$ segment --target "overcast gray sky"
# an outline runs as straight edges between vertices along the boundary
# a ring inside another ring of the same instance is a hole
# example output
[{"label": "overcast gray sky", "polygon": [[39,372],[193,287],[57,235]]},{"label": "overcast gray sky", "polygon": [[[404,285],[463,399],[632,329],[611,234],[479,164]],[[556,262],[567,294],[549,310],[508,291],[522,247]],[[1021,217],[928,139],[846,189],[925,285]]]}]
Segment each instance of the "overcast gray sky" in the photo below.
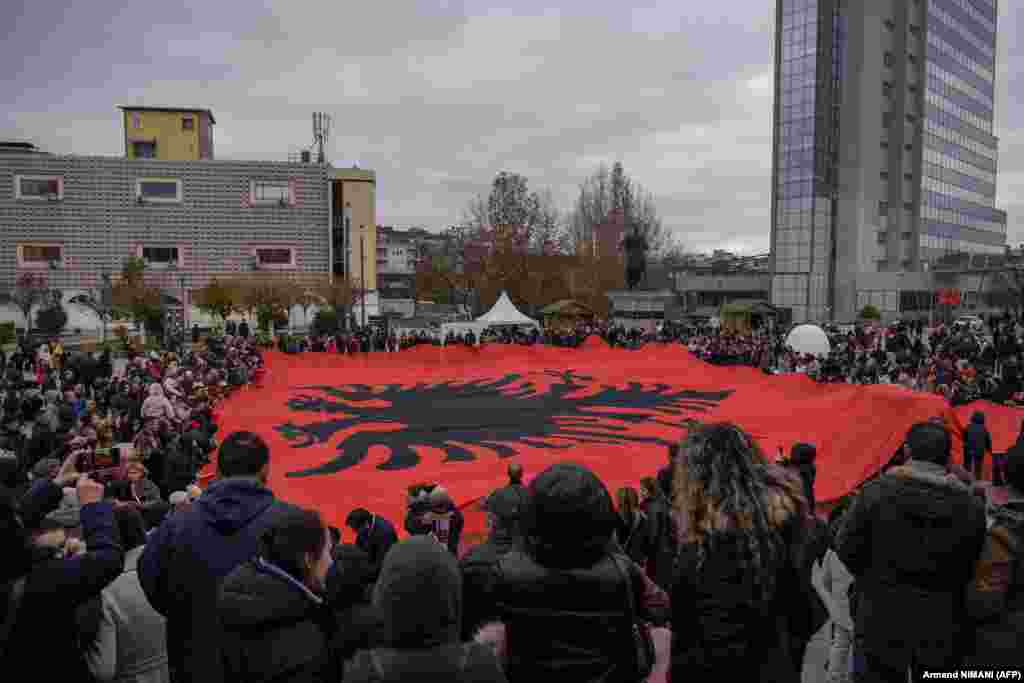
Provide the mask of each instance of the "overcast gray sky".
[{"label": "overcast gray sky", "polygon": [[[626,3],[519,0],[508,10],[481,0],[356,2],[219,0],[111,1],[5,0],[2,11],[0,139],[28,139],[55,153],[118,155],[123,151],[117,104],[211,107],[216,117],[215,152],[219,158],[282,159],[311,140],[311,112],[326,111],[336,118],[330,158],[338,165],[358,164],[378,171],[379,223],[440,229],[458,221],[466,204],[502,170],[523,173],[535,189],[549,188],[563,208],[570,208],[580,182],[602,161],[622,160],[629,174],[653,193],[664,221],[689,248],[767,251],[769,229],[773,0]],[[1010,242],[1023,242],[1024,101],[1014,96],[1024,82],[1023,12],[1001,0],[996,127],[1002,140],[998,205],[1010,211]]]}]

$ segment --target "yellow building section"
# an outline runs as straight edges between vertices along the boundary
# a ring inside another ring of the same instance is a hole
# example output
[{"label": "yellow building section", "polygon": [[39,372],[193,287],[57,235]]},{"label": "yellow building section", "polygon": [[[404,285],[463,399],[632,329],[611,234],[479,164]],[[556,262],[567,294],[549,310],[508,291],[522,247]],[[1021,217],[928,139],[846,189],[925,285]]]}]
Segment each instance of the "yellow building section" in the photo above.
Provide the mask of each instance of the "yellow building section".
[{"label": "yellow building section", "polygon": [[124,108],[122,112],[125,135],[126,155],[128,159],[152,158],[173,161],[190,161],[213,157],[210,151],[210,119],[206,111],[139,109]]},{"label": "yellow building section", "polygon": [[[351,207],[351,248],[348,266],[354,282],[365,279],[365,288],[373,291],[377,290],[377,268],[376,259],[377,235],[375,184],[375,173],[371,170],[353,168],[351,169],[333,169],[332,174],[333,180],[340,181],[341,189],[340,203]],[[360,239],[361,235],[363,239],[362,254],[360,252]]]}]

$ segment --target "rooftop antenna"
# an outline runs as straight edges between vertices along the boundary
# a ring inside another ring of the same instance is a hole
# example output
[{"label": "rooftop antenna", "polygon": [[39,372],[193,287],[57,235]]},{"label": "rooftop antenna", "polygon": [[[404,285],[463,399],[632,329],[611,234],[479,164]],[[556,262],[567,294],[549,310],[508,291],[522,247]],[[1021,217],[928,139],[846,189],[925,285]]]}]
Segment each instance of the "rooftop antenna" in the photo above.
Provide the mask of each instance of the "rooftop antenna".
[{"label": "rooftop antenna", "polygon": [[313,135],[314,139],[313,146],[317,148],[317,156],[319,164],[326,164],[326,158],[325,149],[329,140],[332,121],[332,117],[326,113],[320,112],[314,112],[312,116],[313,126]]}]

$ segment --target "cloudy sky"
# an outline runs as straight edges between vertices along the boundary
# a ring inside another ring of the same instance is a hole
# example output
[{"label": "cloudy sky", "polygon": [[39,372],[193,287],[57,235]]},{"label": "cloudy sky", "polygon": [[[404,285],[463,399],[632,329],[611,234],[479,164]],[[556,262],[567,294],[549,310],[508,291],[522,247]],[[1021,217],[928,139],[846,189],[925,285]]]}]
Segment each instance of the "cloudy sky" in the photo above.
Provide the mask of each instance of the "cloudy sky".
[{"label": "cloudy sky", "polygon": [[[326,111],[336,118],[330,158],[338,165],[356,164],[378,171],[379,223],[401,226],[422,225],[436,231],[458,221],[468,201],[501,170],[523,173],[535,189],[550,189],[564,209],[571,205],[581,181],[600,163],[622,160],[628,172],[653,193],[664,222],[691,249],[728,248],[751,252],[768,250],[772,84],[771,45],[774,0],[618,3],[518,0],[510,10],[480,0],[351,2],[220,0],[214,1],[4,0],[0,62],[2,79],[0,139],[27,139],[55,153],[120,155],[123,143],[116,105],[211,107],[216,117],[215,152],[219,158],[282,159],[311,140],[311,112]],[[1024,84],[1024,13],[1001,1],[996,133],[1002,137],[999,204],[1010,212],[1010,241],[1024,242],[1024,99],[1014,96]]]}]

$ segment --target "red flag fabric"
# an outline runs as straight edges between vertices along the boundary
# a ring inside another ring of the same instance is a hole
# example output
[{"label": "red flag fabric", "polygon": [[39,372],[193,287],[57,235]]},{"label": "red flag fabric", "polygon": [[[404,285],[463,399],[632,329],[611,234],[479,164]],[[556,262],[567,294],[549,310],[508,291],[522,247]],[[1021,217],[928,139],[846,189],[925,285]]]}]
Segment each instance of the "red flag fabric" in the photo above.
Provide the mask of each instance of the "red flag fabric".
[{"label": "red flag fabric", "polygon": [[[490,344],[481,348],[422,346],[392,354],[265,353],[267,369],[260,386],[244,387],[221,408],[221,436],[237,430],[253,430],[265,437],[273,452],[271,486],[282,499],[317,509],[339,529],[351,508],[365,507],[403,526],[407,486],[425,482],[444,484],[458,504],[476,510],[471,504],[505,482],[508,462],[520,461],[529,478],[556,461],[575,461],[592,468],[613,491],[652,475],[667,461],[667,446],[684,436],[683,419],[734,421],[750,433],[770,458],[802,441],[815,444],[818,451],[817,497],[821,501],[836,500],[876,473],[900,448],[909,426],[939,416],[955,429],[955,460],[962,461],[960,432],[977,408],[986,413],[997,451],[1005,450],[1015,441],[1024,411],[980,402],[953,410],[943,398],[891,386],[820,385],[802,375],[771,376],[749,367],[714,367],[695,358],[681,345],[650,344],[639,350],[610,349],[601,339],[592,336],[578,349]],[[466,532],[482,532],[479,513]]]}]

